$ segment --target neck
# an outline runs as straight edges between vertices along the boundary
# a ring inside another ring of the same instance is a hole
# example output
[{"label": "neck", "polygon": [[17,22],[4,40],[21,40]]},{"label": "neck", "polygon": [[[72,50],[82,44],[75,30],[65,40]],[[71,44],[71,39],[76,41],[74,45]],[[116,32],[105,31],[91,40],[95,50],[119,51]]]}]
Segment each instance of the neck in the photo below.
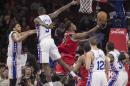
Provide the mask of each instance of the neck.
[{"label": "neck", "polygon": [[75,33],[75,31],[73,30],[69,30],[66,32],[70,32]]},{"label": "neck", "polygon": [[95,46],[91,46],[92,51],[93,50],[97,50],[98,49],[96,45]]}]

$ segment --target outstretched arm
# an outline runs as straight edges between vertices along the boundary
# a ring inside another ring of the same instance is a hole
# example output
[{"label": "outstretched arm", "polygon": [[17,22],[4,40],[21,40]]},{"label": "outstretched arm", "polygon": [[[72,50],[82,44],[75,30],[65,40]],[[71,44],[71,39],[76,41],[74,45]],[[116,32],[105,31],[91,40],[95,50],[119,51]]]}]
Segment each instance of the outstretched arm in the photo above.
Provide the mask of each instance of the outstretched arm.
[{"label": "outstretched arm", "polygon": [[75,40],[79,39],[83,39],[87,37],[87,36],[93,32],[97,31],[99,27],[97,24],[96,26],[88,31],[80,33],[74,34],[73,37]]},{"label": "outstretched arm", "polygon": [[67,9],[71,6],[77,4],[77,1],[73,0],[73,1],[64,6],[60,8],[54,12],[48,15],[52,18],[50,19],[52,19],[56,18],[59,14]]},{"label": "outstretched arm", "polygon": [[34,30],[29,30],[29,31],[18,33],[14,33],[12,34],[12,38],[15,42],[19,42],[24,40],[25,39],[29,36],[36,33],[36,31]]}]

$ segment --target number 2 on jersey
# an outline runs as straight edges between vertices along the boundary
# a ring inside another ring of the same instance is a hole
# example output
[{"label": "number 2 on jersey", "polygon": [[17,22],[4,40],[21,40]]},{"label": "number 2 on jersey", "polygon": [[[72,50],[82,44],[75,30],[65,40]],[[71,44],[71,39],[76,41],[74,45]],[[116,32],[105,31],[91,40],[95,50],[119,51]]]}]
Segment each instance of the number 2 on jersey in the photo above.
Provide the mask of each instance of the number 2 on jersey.
[{"label": "number 2 on jersey", "polygon": [[103,70],[104,68],[104,61],[97,61],[97,70]]}]

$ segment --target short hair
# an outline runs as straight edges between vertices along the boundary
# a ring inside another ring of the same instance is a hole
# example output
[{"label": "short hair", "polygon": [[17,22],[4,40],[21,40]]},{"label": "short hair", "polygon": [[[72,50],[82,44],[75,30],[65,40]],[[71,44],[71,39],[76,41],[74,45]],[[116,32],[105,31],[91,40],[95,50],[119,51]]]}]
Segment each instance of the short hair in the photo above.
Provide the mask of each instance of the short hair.
[{"label": "short hair", "polygon": [[124,52],[120,52],[120,54],[118,58],[119,61],[121,61],[125,59],[126,59],[125,53]]},{"label": "short hair", "polygon": [[72,22],[69,20],[66,21],[64,26],[65,30],[69,30],[69,26],[70,27]]},{"label": "short hair", "polygon": [[91,47],[89,42],[87,40],[84,44],[84,48],[83,46],[85,52],[87,52],[91,50]]},{"label": "short hair", "polygon": [[14,29],[16,25],[19,24],[20,24],[17,20],[15,21],[11,21],[10,26],[9,25],[10,30],[13,30],[13,27]]},{"label": "short hair", "polygon": [[112,49],[113,51],[115,47],[113,42],[108,42],[106,46],[108,50],[112,51]]},{"label": "short hair", "polygon": [[37,14],[42,14],[46,12],[46,9],[43,7],[39,7],[37,11],[39,13]]},{"label": "short hair", "polygon": [[97,38],[95,37],[93,37],[89,39],[89,43],[92,45],[97,45],[98,43]]}]

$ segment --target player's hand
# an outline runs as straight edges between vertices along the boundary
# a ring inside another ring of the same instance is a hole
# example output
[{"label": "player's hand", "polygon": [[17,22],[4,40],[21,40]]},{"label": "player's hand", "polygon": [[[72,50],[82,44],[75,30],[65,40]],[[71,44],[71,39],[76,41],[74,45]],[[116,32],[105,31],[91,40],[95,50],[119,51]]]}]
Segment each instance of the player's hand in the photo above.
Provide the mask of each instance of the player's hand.
[{"label": "player's hand", "polygon": [[99,29],[103,29],[107,27],[107,23],[103,24],[99,25],[101,26],[97,25]]},{"label": "player's hand", "polygon": [[50,23],[52,24],[48,25],[48,28],[53,29],[56,27],[54,23]]},{"label": "player's hand", "polygon": [[74,0],[70,3],[73,5],[79,4],[78,3],[78,1],[76,0]]}]

